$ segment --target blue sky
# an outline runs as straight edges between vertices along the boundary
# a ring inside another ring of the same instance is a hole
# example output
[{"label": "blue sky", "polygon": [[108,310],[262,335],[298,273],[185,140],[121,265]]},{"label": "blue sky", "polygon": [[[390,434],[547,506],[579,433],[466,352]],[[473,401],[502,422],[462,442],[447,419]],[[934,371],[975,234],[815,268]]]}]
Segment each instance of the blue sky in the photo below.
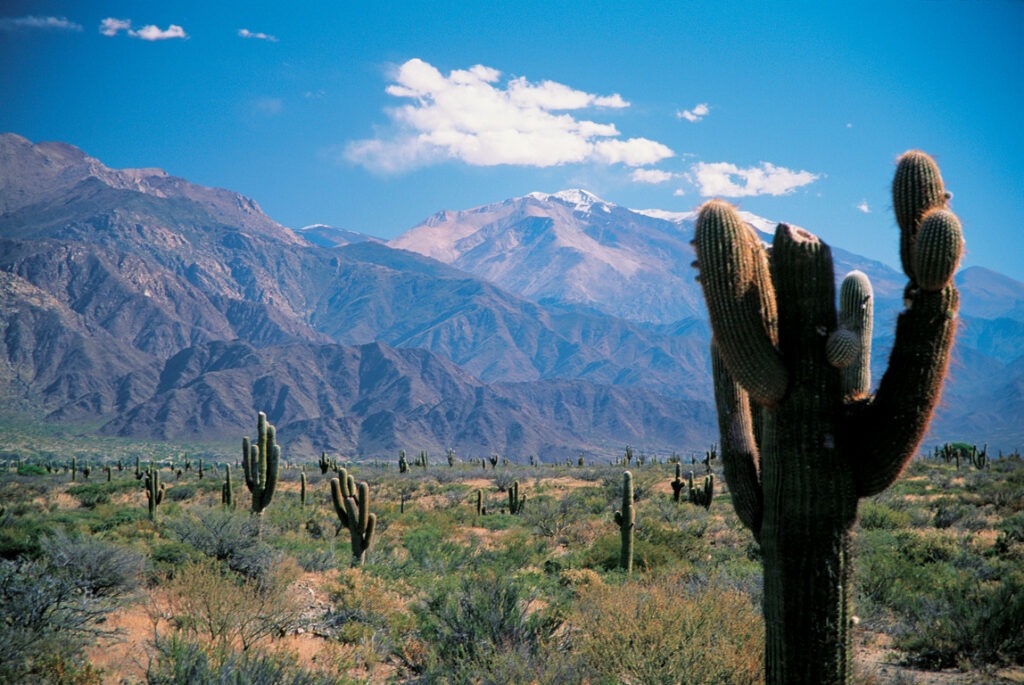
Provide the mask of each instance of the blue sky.
[{"label": "blue sky", "polygon": [[1024,198],[1024,3],[1004,1],[841,3],[611,2],[448,3],[444,2],[8,2],[0,7],[0,128],[36,140],[66,140],[113,167],[158,167],[198,183],[233,189],[257,200],[269,215],[291,228],[322,222],[382,237],[398,235],[440,209],[464,209],[534,192],[583,187],[618,205],[679,211],[694,209],[710,195],[725,197],[756,214],[805,226],[832,244],[897,265],[897,239],[888,192],[894,158],[906,148],[922,148],[938,158],[968,239],[966,264],[987,266],[1024,282],[1024,231],[1019,227]]}]

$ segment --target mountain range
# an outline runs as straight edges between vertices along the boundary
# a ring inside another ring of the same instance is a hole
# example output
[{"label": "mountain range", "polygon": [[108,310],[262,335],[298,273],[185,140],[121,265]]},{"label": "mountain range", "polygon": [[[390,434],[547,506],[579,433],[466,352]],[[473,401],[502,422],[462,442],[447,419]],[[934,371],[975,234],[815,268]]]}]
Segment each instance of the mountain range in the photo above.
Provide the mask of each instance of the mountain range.
[{"label": "mountain range", "polygon": [[[69,144],[31,142],[12,133],[0,135],[0,394],[8,407],[52,420],[97,425],[102,433],[176,440],[231,440],[251,431],[255,413],[263,409],[277,426],[282,443],[296,451],[372,455],[453,448],[465,458],[498,452],[513,458],[563,459],[581,452],[610,456],[629,444],[656,451],[701,451],[715,440],[707,348],[709,329],[691,267],[693,215],[626,209],[579,190],[534,194],[464,211],[442,211],[390,242],[321,224],[291,231],[266,216],[255,202],[232,191],[204,188],[155,169],[113,170]],[[1017,346],[1024,328],[1024,284],[975,266],[960,273],[964,322],[951,375],[930,439],[964,439],[1012,449],[1024,441],[1024,358]],[[855,267],[869,274],[876,291],[876,363],[881,369],[905,279],[884,265],[834,248],[838,276]],[[751,225],[770,233],[774,223],[748,215]]]}]

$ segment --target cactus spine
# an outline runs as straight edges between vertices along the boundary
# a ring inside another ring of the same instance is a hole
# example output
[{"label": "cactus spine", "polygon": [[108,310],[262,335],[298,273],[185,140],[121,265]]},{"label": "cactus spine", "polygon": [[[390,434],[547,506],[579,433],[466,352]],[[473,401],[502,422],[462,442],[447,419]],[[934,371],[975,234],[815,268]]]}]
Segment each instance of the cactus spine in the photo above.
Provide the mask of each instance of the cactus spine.
[{"label": "cactus spine", "polygon": [[151,521],[155,519],[155,511],[157,506],[161,504],[166,490],[166,486],[161,481],[158,470],[152,462],[147,470],[144,479],[144,485],[146,492],[148,504],[148,516]]},{"label": "cactus spine", "polygon": [[[752,531],[764,554],[765,674],[767,683],[847,683],[851,676],[849,538],[859,499],[885,490],[897,478],[918,447],[938,400],[956,325],[958,293],[952,279],[962,248],[958,224],[945,208],[947,197],[937,166],[926,154],[912,150],[900,157],[893,185],[893,203],[900,230],[900,255],[908,283],[888,367],[874,395],[869,397],[865,346],[869,338],[870,292],[862,290],[860,312],[841,306],[842,318],[837,316],[831,250],[811,233],[784,224],[777,227],[770,254],[730,205],[714,200],[701,207],[696,229],[697,264],[713,330],[712,361],[724,472],[739,519]],[[844,326],[855,335],[844,340],[830,342]],[[861,346],[854,355],[849,351],[854,337]],[[859,326],[850,324],[851,315],[864,317]],[[857,373],[842,372],[858,363]]]},{"label": "cactus spine", "polygon": [[634,491],[631,471],[624,471],[623,476],[623,496],[621,510],[614,512],[614,521],[620,528],[621,539],[620,560],[620,567],[630,574],[633,566],[633,535],[635,527]]},{"label": "cactus spine", "polygon": [[331,489],[333,506],[342,526],[348,528],[350,533],[353,559],[352,566],[361,566],[364,562],[366,552],[372,543],[376,520],[376,515],[369,512],[369,485],[365,482],[360,482],[357,487],[354,478],[343,467],[339,472],[339,478],[331,479]]},{"label": "cactus spine", "polygon": [[260,517],[272,499],[277,482],[281,450],[276,441],[276,429],[267,420],[265,413],[258,412],[257,443],[251,445],[249,437],[244,437],[242,447],[242,462],[246,486],[252,494],[252,513]]},{"label": "cactus spine", "polygon": [[508,490],[509,502],[509,513],[513,515],[517,515],[522,512],[522,509],[526,499],[525,495],[520,496],[519,482],[516,480]]}]

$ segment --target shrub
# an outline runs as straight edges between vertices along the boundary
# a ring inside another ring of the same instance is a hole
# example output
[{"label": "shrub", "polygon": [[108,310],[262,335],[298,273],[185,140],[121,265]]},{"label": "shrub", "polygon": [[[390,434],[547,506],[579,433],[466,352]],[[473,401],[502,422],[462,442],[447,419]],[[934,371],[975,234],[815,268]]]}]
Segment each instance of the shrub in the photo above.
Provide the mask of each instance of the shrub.
[{"label": "shrub", "polygon": [[859,526],[865,530],[896,530],[911,527],[911,516],[905,511],[901,511],[873,500],[867,499],[860,503],[859,510]]},{"label": "shrub", "polygon": [[14,561],[0,560],[0,646],[0,682],[8,683],[65,682],[89,682],[90,669],[79,665],[84,648],[98,638],[113,633],[101,627],[112,607],[110,603],[77,586],[73,579],[41,562],[20,559]]},{"label": "shrub", "polygon": [[618,586],[595,584],[580,588],[580,596],[568,618],[567,646],[580,654],[584,666],[598,675],[597,682],[666,683],[756,683],[761,681],[764,631],[760,613],[749,597],[714,582],[697,584],[702,588],[693,593],[693,579],[678,575],[648,577]]},{"label": "shrub", "polygon": [[191,545],[208,556],[227,563],[232,570],[254,579],[260,578],[275,555],[271,547],[259,538],[259,522],[247,513],[212,509],[203,509],[190,516],[169,521],[168,526],[180,541]]},{"label": "shrub", "polygon": [[71,578],[79,589],[98,597],[113,597],[129,592],[137,587],[145,565],[143,557],[135,551],[91,537],[73,539],[61,530],[41,540],[40,545],[43,552],[49,559],[50,567]]}]

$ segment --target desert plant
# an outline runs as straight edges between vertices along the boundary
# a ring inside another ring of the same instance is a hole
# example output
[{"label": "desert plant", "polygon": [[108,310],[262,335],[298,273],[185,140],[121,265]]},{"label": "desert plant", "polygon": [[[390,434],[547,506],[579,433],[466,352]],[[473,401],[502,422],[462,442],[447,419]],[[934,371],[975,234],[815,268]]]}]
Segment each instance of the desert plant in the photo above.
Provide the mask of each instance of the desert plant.
[{"label": "desert plant", "polygon": [[635,524],[634,493],[632,473],[626,470],[623,474],[623,484],[622,505],[620,510],[614,513],[614,522],[619,526],[621,538],[620,560],[619,566],[628,573],[631,573],[633,564],[633,544]]},{"label": "desert plant", "polygon": [[509,513],[512,515],[517,515],[521,513],[526,500],[526,495],[520,495],[520,487],[518,481],[514,481],[508,491],[509,505]]},{"label": "desert plant", "polygon": [[693,472],[690,472],[688,480],[688,485],[689,491],[688,495],[690,503],[709,509],[713,500],[714,488],[714,474],[708,474],[703,480],[701,485],[695,485]]},{"label": "desert plant", "polygon": [[675,478],[670,482],[673,492],[673,500],[676,502],[680,502],[682,492],[686,484],[681,477],[682,472],[680,463],[676,461],[675,468]]},{"label": "desert plant", "polygon": [[234,502],[233,493],[231,472],[229,464],[225,464],[225,481],[222,486],[221,493],[221,501],[224,507],[229,508],[234,508]]},{"label": "desert plant", "polygon": [[268,422],[265,413],[258,412],[257,443],[251,445],[249,437],[244,437],[242,445],[242,462],[246,486],[252,495],[252,513],[260,518],[272,499],[277,482],[281,450],[276,441],[276,428]]},{"label": "desert plant", "polygon": [[365,482],[360,482],[357,487],[353,476],[343,469],[339,470],[339,478],[331,479],[332,504],[342,526],[350,531],[353,561],[352,566],[358,566],[364,563],[366,553],[372,543],[376,522],[376,514],[369,512],[369,485]]},{"label": "desert plant", "polygon": [[161,481],[158,470],[152,462],[150,466],[147,470],[144,479],[144,485],[146,493],[148,506],[148,513],[150,520],[154,520],[156,507],[162,502],[166,492],[166,486]]},{"label": "desert plant", "polygon": [[896,479],[917,450],[937,402],[956,327],[958,292],[952,278],[963,248],[959,220],[946,209],[947,197],[937,165],[926,154],[912,150],[900,157],[893,185],[893,203],[900,230],[900,256],[908,281],[888,368],[874,396],[868,396],[872,291],[865,275],[854,271],[843,281],[837,318],[832,258],[829,248],[810,232],[783,224],[777,226],[770,254],[731,206],[715,199],[701,207],[696,228],[696,262],[713,329],[712,359],[723,464],[737,514],[759,542],[764,561],[767,683],[846,683],[850,677],[849,537],[859,499],[883,491]]}]

